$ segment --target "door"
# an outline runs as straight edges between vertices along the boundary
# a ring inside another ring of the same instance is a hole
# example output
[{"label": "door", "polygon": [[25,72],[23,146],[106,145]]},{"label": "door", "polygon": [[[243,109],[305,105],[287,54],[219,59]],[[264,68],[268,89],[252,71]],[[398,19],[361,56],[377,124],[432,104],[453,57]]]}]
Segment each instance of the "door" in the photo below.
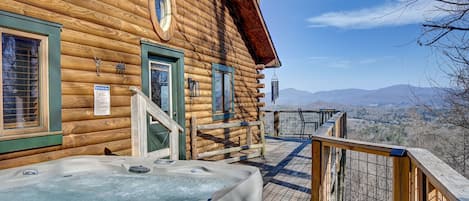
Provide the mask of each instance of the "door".
[{"label": "door", "polygon": [[[175,119],[177,115],[175,105],[176,107],[177,94],[175,88],[174,80],[177,79],[174,72],[175,67],[175,63],[168,59],[162,58],[154,57],[149,59],[148,65],[149,71],[149,96],[153,102],[157,105],[168,115]],[[164,127],[153,117],[148,117],[149,124],[147,142],[148,153],[166,148],[169,148],[169,130]]]}]

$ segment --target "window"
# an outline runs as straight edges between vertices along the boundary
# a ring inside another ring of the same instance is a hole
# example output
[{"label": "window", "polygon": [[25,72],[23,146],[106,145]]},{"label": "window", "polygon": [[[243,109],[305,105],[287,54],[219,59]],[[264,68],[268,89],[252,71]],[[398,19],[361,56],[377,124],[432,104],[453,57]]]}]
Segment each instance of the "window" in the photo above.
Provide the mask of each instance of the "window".
[{"label": "window", "polygon": [[168,30],[169,26],[171,22],[171,1],[169,0],[155,0],[155,9],[156,15],[159,25],[162,29],[164,31]]},{"label": "window", "polygon": [[0,153],[5,153],[42,147],[62,144],[61,117],[60,50],[60,33],[61,25],[21,15],[0,11],[0,36],[1,40],[0,47],[0,92],[1,96],[0,101]]},{"label": "window", "polygon": [[218,64],[212,64],[212,105],[213,119],[216,120],[225,119],[233,117],[234,113],[234,72],[232,67],[230,67]]},{"label": "window", "polygon": [[45,113],[47,110],[47,81],[47,37],[4,28],[0,28],[0,32],[2,41],[1,45],[2,53],[0,61],[2,67],[0,69],[0,78],[2,86],[2,97],[0,106],[3,112],[1,115],[2,119],[1,126],[4,135],[31,132],[47,131],[48,127],[48,123]]},{"label": "window", "polygon": [[150,61],[150,86],[149,84],[150,90],[150,96],[152,101],[157,105],[166,113],[170,116],[172,112],[171,91],[171,65],[166,63],[158,62],[154,61]]},{"label": "window", "polygon": [[149,3],[150,15],[154,30],[157,34],[162,40],[166,41],[170,40],[174,29],[174,25],[176,10],[175,0],[148,0]]}]

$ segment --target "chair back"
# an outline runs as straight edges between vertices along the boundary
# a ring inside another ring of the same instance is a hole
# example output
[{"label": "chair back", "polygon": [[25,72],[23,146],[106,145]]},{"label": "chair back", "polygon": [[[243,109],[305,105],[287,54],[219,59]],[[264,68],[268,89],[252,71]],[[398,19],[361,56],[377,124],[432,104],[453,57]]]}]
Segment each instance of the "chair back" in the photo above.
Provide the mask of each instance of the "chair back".
[{"label": "chair back", "polygon": [[301,121],[304,122],[304,118],[303,113],[301,109],[302,108],[298,108],[298,111]]}]

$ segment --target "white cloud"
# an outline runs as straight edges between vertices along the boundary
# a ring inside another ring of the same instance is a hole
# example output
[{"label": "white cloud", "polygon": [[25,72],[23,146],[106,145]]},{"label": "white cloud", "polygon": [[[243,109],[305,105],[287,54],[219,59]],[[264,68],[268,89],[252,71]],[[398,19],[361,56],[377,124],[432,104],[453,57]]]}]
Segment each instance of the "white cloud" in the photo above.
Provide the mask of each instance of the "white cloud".
[{"label": "white cloud", "polygon": [[320,27],[335,27],[349,29],[365,29],[383,26],[395,26],[420,23],[433,18],[433,19],[445,16],[447,13],[438,9],[438,7],[448,6],[433,0],[393,0],[378,6],[356,10],[331,12],[326,13],[307,19],[310,24],[309,27],[319,28]]}]

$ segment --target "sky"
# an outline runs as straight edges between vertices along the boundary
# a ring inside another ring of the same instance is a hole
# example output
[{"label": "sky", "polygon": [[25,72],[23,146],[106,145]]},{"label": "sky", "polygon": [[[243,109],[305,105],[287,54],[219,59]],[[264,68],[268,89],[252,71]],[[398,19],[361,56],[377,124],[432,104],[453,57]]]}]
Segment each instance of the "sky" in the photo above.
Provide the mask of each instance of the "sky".
[{"label": "sky", "polygon": [[435,81],[440,86],[447,86],[448,78],[442,73],[445,69],[438,64],[441,53],[428,47],[418,46],[417,41],[422,32],[421,24],[427,20],[445,15],[436,9],[438,5],[433,0],[423,0],[409,6],[404,0],[293,0],[289,1],[273,0],[261,0],[261,10],[264,17],[282,64],[282,68],[264,70],[266,77],[266,91],[270,91],[270,84],[272,76],[276,74],[279,80],[280,89],[291,88],[313,92],[337,89],[355,88],[364,89],[376,89],[398,84],[409,84],[422,87],[434,86]]}]

